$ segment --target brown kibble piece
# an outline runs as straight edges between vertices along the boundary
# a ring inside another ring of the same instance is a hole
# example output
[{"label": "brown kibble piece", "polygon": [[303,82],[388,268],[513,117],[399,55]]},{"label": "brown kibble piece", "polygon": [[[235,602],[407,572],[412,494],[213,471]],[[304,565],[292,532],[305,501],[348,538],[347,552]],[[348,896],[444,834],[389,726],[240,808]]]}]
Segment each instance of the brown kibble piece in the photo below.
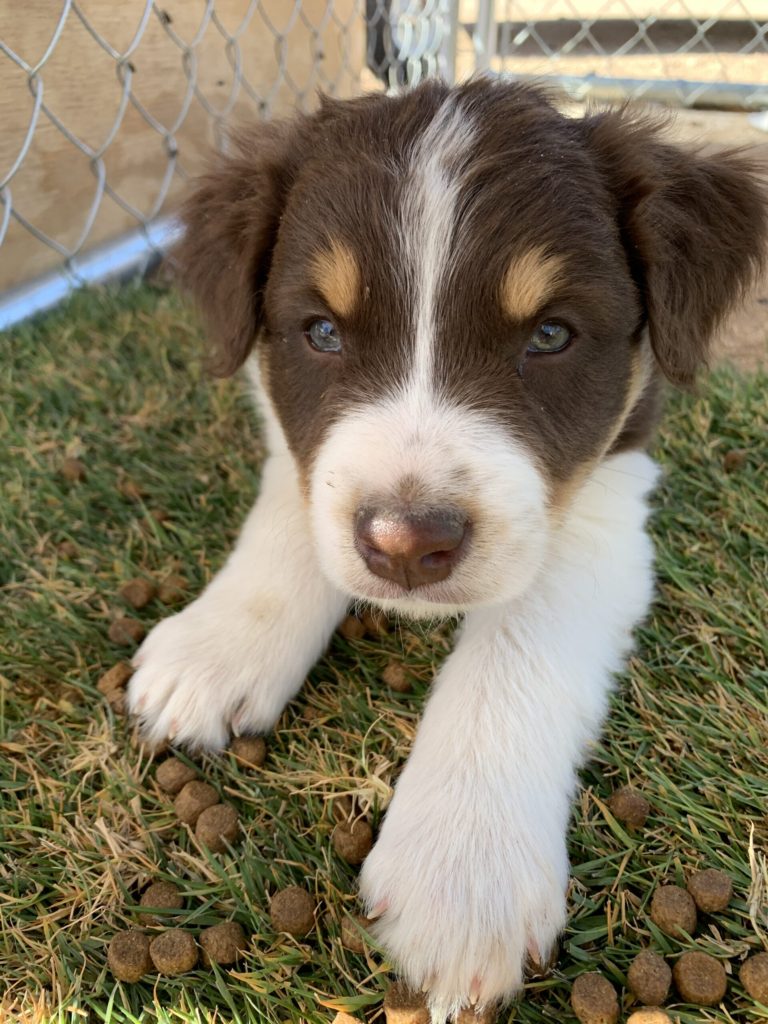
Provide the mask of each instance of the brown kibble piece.
[{"label": "brown kibble piece", "polygon": [[768,953],[762,952],[749,957],[741,966],[739,972],[739,978],[743,987],[754,1000],[768,1007]]},{"label": "brown kibble piece", "polygon": [[76,558],[79,554],[79,550],[77,546],[74,542],[65,539],[57,545],[56,550],[60,557],[69,559],[72,558]]},{"label": "brown kibble piece", "polygon": [[641,828],[645,823],[650,811],[650,804],[640,792],[631,786],[625,786],[614,792],[608,800],[609,809],[616,819],[632,828]]},{"label": "brown kibble piece", "polygon": [[230,752],[240,761],[250,766],[261,767],[266,759],[267,749],[265,741],[261,736],[241,736],[233,739],[230,745]]},{"label": "brown kibble piece", "polygon": [[686,890],[674,885],[668,885],[657,888],[652,899],[650,913],[651,918],[658,927],[668,935],[679,938],[683,932],[692,935],[695,930],[697,922],[696,906],[691,896]]},{"label": "brown kibble piece", "polygon": [[627,976],[628,985],[638,1001],[648,1006],[658,1006],[664,1003],[668,995],[672,980],[672,971],[663,958],[657,953],[651,950],[645,950],[636,956],[629,968]]},{"label": "brown kibble piece", "polygon": [[386,1024],[430,1024],[430,1016],[424,995],[411,991],[403,982],[395,982],[388,990],[384,998],[383,1006],[386,1020]]},{"label": "brown kibble piece", "polygon": [[373,834],[370,824],[364,819],[358,819],[353,822],[341,822],[334,828],[332,836],[332,844],[337,854],[351,865],[360,865],[371,850],[373,843]]},{"label": "brown kibble piece", "polygon": [[571,994],[571,1004],[574,1012],[581,1024],[617,1024],[619,1013],[619,1006],[617,993],[609,981],[596,971],[580,975],[574,982]]},{"label": "brown kibble piece", "polygon": [[123,477],[117,484],[117,489],[122,496],[131,501],[139,501],[146,493],[144,489],[137,483],[133,480],[127,477]]},{"label": "brown kibble piece", "polygon": [[348,640],[357,640],[364,637],[366,629],[363,623],[355,616],[350,615],[345,618],[338,627],[338,631],[342,636]]},{"label": "brown kibble piece", "polygon": [[108,696],[111,692],[123,688],[133,673],[133,667],[127,662],[122,661],[117,663],[105,673],[100,678],[97,683],[97,690],[101,693]]},{"label": "brown kibble piece", "polygon": [[206,809],[219,802],[219,796],[216,790],[207,783],[198,780],[194,780],[185,784],[176,797],[174,807],[179,820],[190,825],[195,825],[201,813]]},{"label": "brown kibble piece", "polygon": [[185,598],[188,585],[185,577],[175,574],[168,574],[161,582],[158,589],[157,596],[162,603],[168,605],[174,605],[182,602]]},{"label": "brown kibble piece", "polygon": [[63,461],[60,467],[60,474],[69,482],[80,482],[85,480],[87,474],[85,464],[79,459],[72,457],[66,457]]},{"label": "brown kibble piece", "polygon": [[548,977],[552,972],[558,961],[560,953],[559,942],[555,941],[549,951],[546,957],[541,957],[537,950],[536,957],[533,952],[529,950],[525,964],[525,974],[526,978],[536,979]]},{"label": "brown kibble piece", "polygon": [[314,927],[315,902],[309,894],[302,888],[298,886],[291,886],[275,894],[270,903],[270,914],[273,926],[276,931],[288,933],[297,937],[306,936]]},{"label": "brown kibble piece", "polygon": [[406,674],[404,666],[400,663],[396,661],[390,661],[383,671],[381,677],[383,682],[396,692],[407,693],[411,691],[412,687],[410,680]]},{"label": "brown kibble piece", "polygon": [[332,1024],[360,1024],[359,1019],[339,1010],[334,1018]]},{"label": "brown kibble piece", "polygon": [[113,621],[109,628],[108,633],[109,639],[114,643],[122,645],[139,644],[145,635],[145,627],[140,621],[129,617],[120,616]]},{"label": "brown kibble piece", "polygon": [[116,933],[109,944],[107,960],[110,969],[115,978],[127,982],[136,982],[145,974],[152,969],[152,961],[150,957],[150,941],[148,936],[139,931],[132,929]]},{"label": "brown kibble piece", "polygon": [[341,925],[341,941],[343,946],[347,949],[355,953],[361,954],[365,952],[365,939],[360,929],[366,930],[371,923],[369,919],[362,915],[349,915],[345,914],[342,918]]},{"label": "brown kibble piece", "polygon": [[687,1002],[703,1006],[715,1006],[721,1002],[727,990],[727,978],[725,970],[720,961],[702,952],[692,951],[683,954],[674,965],[673,972],[675,984],[682,998]]},{"label": "brown kibble piece", "polygon": [[195,833],[198,840],[213,852],[221,853],[227,850],[228,844],[232,844],[238,839],[240,831],[238,813],[231,804],[218,803],[207,808],[200,813],[196,823]]},{"label": "brown kibble piece", "polygon": [[473,1008],[466,1008],[460,1011],[456,1018],[456,1024],[493,1024],[498,1014],[498,1006],[491,1005],[480,1011]]},{"label": "brown kibble piece", "polygon": [[186,784],[194,780],[197,775],[196,770],[175,757],[170,757],[157,767],[155,776],[158,786],[170,795],[177,795]]},{"label": "brown kibble piece", "polygon": [[233,964],[239,960],[242,952],[248,948],[248,942],[241,926],[236,922],[228,921],[207,928],[201,931],[199,940],[202,951],[201,958],[204,966],[209,966],[213,962],[225,965]]},{"label": "brown kibble piece", "polygon": [[723,467],[726,472],[733,472],[742,468],[746,461],[748,456],[748,451],[745,449],[731,449],[725,455],[723,459]]},{"label": "brown kibble piece", "polygon": [[150,955],[157,970],[162,974],[172,976],[182,974],[192,970],[196,966],[198,959],[198,948],[192,935],[180,929],[169,929],[152,940],[150,944]]},{"label": "brown kibble piece", "polygon": [[134,578],[121,585],[119,592],[120,596],[134,608],[139,610],[145,607],[154,597],[157,591],[156,585],[151,581],[141,578]]},{"label": "brown kibble piece", "polygon": [[374,636],[381,636],[386,635],[389,631],[389,621],[385,612],[380,609],[369,609],[365,610],[362,616],[362,621],[367,632]]},{"label": "brown kibble piece", "polygon": [[648,1006],[634,1011],[627,1020],[627,1024],[672,1024],[672,1020],[665,1011],[658,1007],[652,1007]]},{"label": "brown kibble piece", "polygon": [[728,875],[716,869],[707,869],[693,873],[688,880],[687,887],[699,910],[706,913],[715,913],[726,909],[732,897],[732,882]]},{"label": "brown kibble piece", "polygon": [[[177,910],[183,909],[184,899],[178,887],[173,883],[165,881],[159,881],[149,885],[142,895],[140,901],[140,906],[146,908]],[[163,924],[168,922],[168,917],[164,915],[153,915],[142,915],[142,919],[152,923]]]}]

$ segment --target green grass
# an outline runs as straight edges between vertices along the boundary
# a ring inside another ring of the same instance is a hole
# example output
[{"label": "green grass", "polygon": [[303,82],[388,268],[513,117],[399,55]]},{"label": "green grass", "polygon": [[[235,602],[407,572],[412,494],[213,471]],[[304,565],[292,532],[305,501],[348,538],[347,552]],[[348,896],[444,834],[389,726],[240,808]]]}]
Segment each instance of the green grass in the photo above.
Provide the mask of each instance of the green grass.
[{"label": "green grass", "polygon": [[[262,446],[241,384],[210,382],[200,370],[200,336],[192,318],[171,294],[145,286],[110,294],[78,294],[64,309],[3,336],[0,360],[0,580],[0,1004],[13,1022],[258,1021],[280,1024],[330,1021],[337,1006],[373,1021],[390,976],[380,953],[352,954],[339,941],[339,915],[355,908],[355,872],[335,858],[330,845],[334,802],[353,793],[377,822],[412,739],[429,682],[450,641],[448,631],[398,627],[379,640],[347,642],[339,637],[278,724],[264,769],[248,773],[229,756],[201,761],[202,773],[240,812],[247,836],[231,855],[203,855],[154,783],[152,759],[133,742],[129,723],[112,712],[94,686],[102,671],[127,654],[106,637],[110,621],[122,606],[117,587],[128,578],[182,572],[195,594],[218,568],[257,490]],[[647,943],[673,958],[691,945],[731,962],[726,1011],[671,1004],[680,1021],[765,1021],[768,1014],[744,995],[736,976],[740,958],[768,943],[768,904],[757,883],[768,843],[767,552],[765,445],[768,434],[768,379],[717,373],[698,398],[675,397],[656,451],[666,470],[652,527],[658,548],[658,598],[616,697],[604,739],[586,769],[570,837],[573,866],[570,921],[555,974],[531,985],[503,1021],[570,1022],[569,981],[584,969],[599,969],[621,987],[631,958]],[[238,969],[116,985],[106,968],[106,946],[116,929],[143,922],[136,906],[143,885],[153,878],[176,878],[186,894],[182,925],[193,930],[233,916],[252,937],[249,955]],[[648,920],[652,888],[702,865],[724,868],[734,881],[735,896],[727,912],[705,919],[692,943],[665,938]],[[306,885],[320,902],[318,931],[304,942],[274,934],[266,912],[269,894],[290,883]],[[630,835],[609,815],[604,800],[627,780],[643,788],[654,808],[645,829]],[[377,679],[389,658],[403,658],[416,683],[412,695],[397,695]],[[67,484],[58,470],[68,454],[83,459],[87,479]],[[747,449],[743,467],[726,474],[722,457],[732,448]],[[138,614],[148,627],[169,610],[156,602]],[[128,480],[143,493],[139,499],[124,496]],[[755,851],[751,873],[747,844],[753,826]]]}]

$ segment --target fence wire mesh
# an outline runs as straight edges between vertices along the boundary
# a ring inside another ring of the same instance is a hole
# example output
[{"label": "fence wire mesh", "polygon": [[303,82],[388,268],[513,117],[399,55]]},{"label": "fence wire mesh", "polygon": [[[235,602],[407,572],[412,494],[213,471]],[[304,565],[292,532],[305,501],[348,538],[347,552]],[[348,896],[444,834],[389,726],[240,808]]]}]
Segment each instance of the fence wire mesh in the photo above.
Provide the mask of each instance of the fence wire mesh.
[{"label": "fence wire mesh", "polygon": [[[200,168],[210,145],[223,146],[228,125],[255,114],[264,118],[315,105],[318,89],[336,97],[413,83],[432,73],[461,79],[479,68],[519,76],[558,76],[574,92],[594,91],[598,82],[612,82],[616,97],[655,94],[664,79],[669,100],[691,105],[718,96],[745,108],[768,107],[768,15],[751,0],[663,0],[646,9],[640,0],[164,0],[31,0],[23,6],[0,4],[0,294],[28,293],[30,281],[57,279],[56,298],[72,285],[146,258],[168,241],[167,216],[186,180]],[[98,256],[104,245],[133,231],[133,241],[121,256]]]}]

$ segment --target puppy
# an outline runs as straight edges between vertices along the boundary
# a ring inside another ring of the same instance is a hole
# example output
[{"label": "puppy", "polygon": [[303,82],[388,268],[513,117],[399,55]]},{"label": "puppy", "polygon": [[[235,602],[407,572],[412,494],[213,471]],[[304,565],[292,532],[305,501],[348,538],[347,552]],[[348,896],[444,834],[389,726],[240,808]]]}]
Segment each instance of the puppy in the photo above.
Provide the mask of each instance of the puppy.
[{"label": "puppy", "polygon": [[184,209],[185,235],[177,258],[208,322],[218,372],[229,375],[246,363],[264,419],[270,452],[257,503],[228,562],[196,602],[156,627],[138,652],[128,700],[148,739],[216,750],[235,733],[267,732],[296,692],[352,600],[417,617],[463,616],[457,644],[437,678],[413,749],[359,883],[379,938],[410,985],[426,989],[435,1021],[512,995],[521,987],[525,957],[545,958],[566,921],[566,831],[578,767],[603,720],[613,672],[619,670],[653,594],[652,549],[644,527],[657,470],[644,451],[657,417],[661,377],[690,386],[716,326],[757,272],[766,236],[766,207],[754,174],[742,155],[705,156],[668,145],[655,124],[619,110],[573,121],[557,113],[540,90],[478,79],[454,89],[432,81],[402,96],[324,102],[313,115],[256,127],[202,180]]}]

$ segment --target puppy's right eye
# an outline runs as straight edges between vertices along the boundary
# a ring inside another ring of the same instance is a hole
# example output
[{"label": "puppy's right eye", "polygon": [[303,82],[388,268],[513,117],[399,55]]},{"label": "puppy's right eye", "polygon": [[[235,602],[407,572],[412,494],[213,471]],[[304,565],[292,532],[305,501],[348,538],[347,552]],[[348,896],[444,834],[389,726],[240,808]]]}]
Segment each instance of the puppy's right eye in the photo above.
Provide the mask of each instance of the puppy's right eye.
[{"label": "puppy's right eye", "polygon": [[329,320],[319,319],[310,323],[304,334],[310,345],[317,351],[323,353],[341,353],[341,339],[335,327]]}]

